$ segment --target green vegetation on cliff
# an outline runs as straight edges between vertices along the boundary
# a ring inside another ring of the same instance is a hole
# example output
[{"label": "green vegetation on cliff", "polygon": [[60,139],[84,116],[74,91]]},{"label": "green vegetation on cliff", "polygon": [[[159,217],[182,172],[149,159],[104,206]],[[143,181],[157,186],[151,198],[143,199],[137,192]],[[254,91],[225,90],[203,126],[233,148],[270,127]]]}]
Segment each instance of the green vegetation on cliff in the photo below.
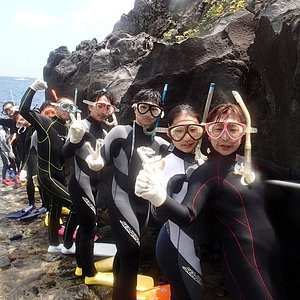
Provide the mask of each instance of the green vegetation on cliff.
[{"label": "green vegetation on cliff", "polygon": [[207,30],[211,28],[214,21],[223,16],[234,13],[240,9],[245,8],[246,4],[246,0],[213,0],[209,1],[202,2],[202,9],[200,17],[197,20],[189,21],[190,27],[183,30],[179,30],[186,26],[181,26],[182,14],[178,14],[169,18],[167,22],[169,30],[163,34],[163,39],[166,41],[180,42],[189,38],[200,36]]}]

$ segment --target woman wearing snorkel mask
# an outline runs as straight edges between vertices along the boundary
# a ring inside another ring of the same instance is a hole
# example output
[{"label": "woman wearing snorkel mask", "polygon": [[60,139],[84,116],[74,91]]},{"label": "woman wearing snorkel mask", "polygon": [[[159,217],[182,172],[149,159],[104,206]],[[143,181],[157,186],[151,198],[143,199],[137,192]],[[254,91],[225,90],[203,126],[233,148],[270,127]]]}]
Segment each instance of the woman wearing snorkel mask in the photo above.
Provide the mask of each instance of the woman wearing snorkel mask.
[{"label": "woman wearing snorkel mask", "polygon": [[[98,274],[94,264],[94,241],[97,229],[97,222],[96,218],[97,212],[97,201],[103,191],[103,187],[101,184],[103,180],[103,170],[97,171],[90,170],[87,164],[86,159],[89,154],[84,143],[88,142],[95,149],[97,141],[103,141],[107,133],[104,127],[106,119],[112,116],[116,109],[113,103],[113,99],[111,94],[105,90],[100,90],[94,97],[94,101],[83,100],[83,103],[88,104],[89,114],[87,118],[82,120],[78,113],[77,118],[71,115],[72,123],[70,127],[68,139],[63,147],[63,154],[66,159],[74,158],[74,168],[68,186],[73,204],[72,209],[75,213],[79,226],[76,237],[76,251],[75,253],[77,265],[74,275],[81,276],[85,276],[84,279],[85,284],[90,285],[101,284],[101,279]],[[68,249],[72,246],[65,243],[61,253],[67,254],[74,253]]]},{"label": "woman wearing snorkel mask", "polygon": [[[180,227],[173,222],[169,220],[162,226],[157,240],[156,249],[156,259],[166,279],[170,283],[171,289],[171,299],[199,300],[203,299],[203,284],[199,253],[196,253],[195,245],[197,240],[195,228],[196,222],[186,227]],[[203,160],[197,160],[197,146],[204,132],[204,128],[200,124],[200,117],[190,105],[186,104],[175,106],[168,114],[168,135],[172,141],[170,148],[170,153],[164,159],[163,178],[165,182],[168,195],[170,195],[174,201],[181,203],[187,190],[187,183],[189,178],[195,169],[205,161]]]},{"label": "woman wearing snorkel mask", "polygon": [[70,113],[74,113],[78,111],[77,107],[73,102],[71,98],[63,97],[59,98],[53,105],[55,109],[56,115],[52,119],[35,111],[30,109],[33,98],[37,90],[42,90],[47,88],[47,82],[37,79],[33,83],[26,91],[22,98],[20,106],[20,114],[36,129],[37,135],[38,169],[38,178],[44,194],[44,199],[48,201],[47,206],[49,210],[49,222],[48,231],[49,243],[48,252],[53,253],[61,252],[61,247],[58,233],[60,226],[59,219],[61,214],[62,206],[71,207],[71,201],[69,193],[66,186],[65,165],[65,161],[61,151],[68,134],[68,128],[66,123],[70,118]]},{"label": "woman wearing snorkel mask", "polygon": [[246,133],[246,118],[239,106],[232,104],[220,104],[209,113],[205,127],[211,146],[208,160],[191,175],[188,184],[188,191],[181,204],[171,199],[162,188],[161,184],[156,180],[160,175],[153,176],[152,170],[142,170],[138,175],[135,188],[136,194],[147,199],[171,220],[180,226],[187,226],[197,220],[204,208],[209,210],[215,228],[217,241],[220,243],[222,254],[225,285],[231,299],[265,300],[270,299],[285,299],[283,289],[278,240],[265,207],[266,195],[265,180],[273,179],[282,180],[300,180],[300,171],[280,167],[261,160],[255,159],[252,164],[253,179],[247,183],[241,175],[245,160],[237,152]]},{"label": "woman wearing snorkel mask", "polygon": [[111,199],[108,199],[107,204],[109,217],[117,249],[113,267],[114,278],[113,287],[113,300],[136,300],[137,273],[138,275],[141,237],[145,231],[148,222],[150,210],[150,206],[148,202],[137,197],[134,193],[135,178],[142,167],[142,162],[137,152],[137,147],[144,146],[151,148],[149,155],[153,155],[161,153],[164,149],[166,150],[169,143],[160,137],[147,135],[144,130],[151,127],[163,113],[161,105],[161,97],[160,93],[152,89],[148,89],[139,91],[134,97],[132,107],[134,111],[135,117],[134,121],[128,125],[119,125],[110,130],[103,142],[100,152],[100,157],[97,150],[90,149],[91,154],[88,158],[90,168],[96,170],[100,170],[105,164],[113,166],[113,177],[111,189]]}]

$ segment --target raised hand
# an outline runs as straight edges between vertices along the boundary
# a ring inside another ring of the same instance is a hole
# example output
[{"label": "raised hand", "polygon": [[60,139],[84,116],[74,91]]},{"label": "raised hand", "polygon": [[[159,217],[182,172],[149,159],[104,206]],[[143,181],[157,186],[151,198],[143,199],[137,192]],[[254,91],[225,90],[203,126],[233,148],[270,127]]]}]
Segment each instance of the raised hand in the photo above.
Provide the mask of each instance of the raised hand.
[{"label": "raised hand", "polygon": [[85,133],[85,129],[81,121],[81,114],[79,113],[76,114],[76,118],[74,115],[75,114],[70,113],[71,125],[69,131],[69,136],[70,142],[74,144],[78,144],[82,139]]},{"label": "raised hand", "polygon": [[139,173],[136,179],[135,188],[135,194],[138,196],[148,200],[150,202],[156,207],[161,206],[165,201],[167,196],[166,192],[166,188],[164,184],[163,170],[164,166],[164,160],[159,156],[154,156],[149,158],[146,152],[149,151],[144,147],[139,147],[137,151],[143,162],[143,169]]},{"label": "raised hand", "polygon": [[47,82],[44,81],[40,79],[36,79],[30,86],[31,89],[35,91],[47,89],[48,87]]},{"label": "raised hand", "polygon": [[86,161],[90,169],[96,171],[100,171],[104,166],[104,161],[100,153],[101,141],[97,140],[95,150],[93,148],[90,143],[91,142],[86,142],[85,145],[89,154],[86,158]]}]

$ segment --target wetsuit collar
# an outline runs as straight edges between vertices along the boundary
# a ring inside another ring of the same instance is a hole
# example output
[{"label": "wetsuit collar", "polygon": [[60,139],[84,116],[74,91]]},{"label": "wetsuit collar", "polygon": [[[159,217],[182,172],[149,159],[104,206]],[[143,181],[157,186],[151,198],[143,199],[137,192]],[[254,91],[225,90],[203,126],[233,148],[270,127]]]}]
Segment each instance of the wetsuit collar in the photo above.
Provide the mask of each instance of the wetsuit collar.
[{"label": "wetsuit collar", "polygon": [[61,124],[64,125],[66,124],[66,120],[63,120],[59,118],[56,116],[55,115],[52,119],[55,121],[56,121]]},{"label": "wetsuit collar", "polygon": [[97,124],[102,125],[103,121],[99,121],[95,119],[90,115],[86,118],[90,123],[95,124]]},{"label": "wetsuit collar", "polygon": [[191,163],[195,163],[196,162],[195,158],[195,154],[193,153],[187,153],[183,152],[180,150],[174,147],[173,151],[172,151],[174,155],[175,155],[180,158],[186,161]]}]

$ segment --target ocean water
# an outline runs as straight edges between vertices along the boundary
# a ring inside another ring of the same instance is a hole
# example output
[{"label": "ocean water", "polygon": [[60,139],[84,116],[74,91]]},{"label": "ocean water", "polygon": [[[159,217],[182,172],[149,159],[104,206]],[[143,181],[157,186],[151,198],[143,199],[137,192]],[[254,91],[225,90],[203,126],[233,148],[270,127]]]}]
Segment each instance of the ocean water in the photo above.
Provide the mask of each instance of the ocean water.
[{"label": "ocean water", "polygon": [[[33,83],[36,78],[9,77],[1,76],[0,77],[0,118],[6,118],[6,116],[2,115],[2,107],[3,103],[9,100],[13,100],[16,106],[19,106],[22,97],[25,92],[29,86]],[[33,98],[33,102],[32,107],[33,107],[37,104],[39,107],[45,100],[45,91],[38,91]],[[0,158],[0,179],[2,179],[2,161]]]},{"label": "ocean water", "polygon": [[[36,78],[11,77],[0,76],[0,112],[2,112],[2,104],[7,101],[9,100],[13,100],[15,104],[15,105],[19,106],[22,97],[25,92],[29,86],[33,83]],[[37,105],[40,106],[45,100],[45,92],[43,91],[37,91],[37,92],[33,99],[33,106]]]}]

